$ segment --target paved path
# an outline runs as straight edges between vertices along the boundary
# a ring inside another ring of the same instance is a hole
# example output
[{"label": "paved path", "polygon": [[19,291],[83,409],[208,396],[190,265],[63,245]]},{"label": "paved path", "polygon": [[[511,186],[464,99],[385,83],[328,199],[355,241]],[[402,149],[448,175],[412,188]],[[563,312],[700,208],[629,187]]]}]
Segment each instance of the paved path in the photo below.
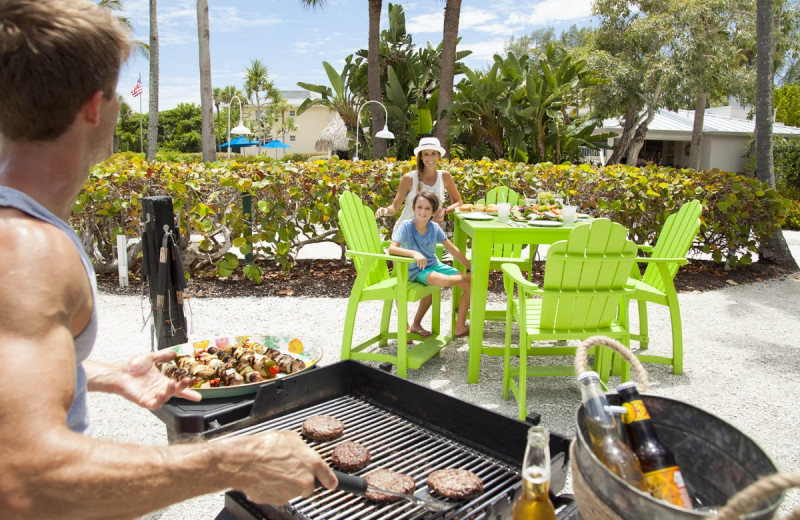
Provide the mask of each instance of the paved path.
[{"label": "paved path", "polygon": [[[685,374],[673,377],[665,367],[648,365],[652,394],[679,399],[713,413],[754,439],[783,471],[800,471],[800,408],[796,405],[800,397],[800,273],[786,278],[703,293],[680,293],[685,343]],[[282,335],[302,335],[304,340],[323,346],[326,352],[320,364],[337,362],[346,299],[266,298],[191,299],[186,312],[192,338],[197,339],[249,332]],[[408,379],[516,418],[516,402],[501,399],[502,358],[483,358],[479,385],[466,384],[467,344],[463,338],[452,343],[420,370],[411,371]],[[118,362],[150,347],[150,332],[141,325],[148,306],[142,297],[100,295],[100,334],[93,358]],[[91,395],[96,436],[120,441],[158,445],[166,444],[166,427],[151,414],[115,396]],[[528,407],[542,414],[542,425],[561,434],[573,436],[574,413],[581,399],[572,377],[531,378],[528,393]],[[144,517],[148,519],[213,519],[223,506],[223,495],[219,493],[190,500]],[[654,305],[650,310],[652,349],[656,352],[670,350],[668,314]],[[800,260],[800,232],[784,232],[796,259]],[[362,318],[377,321],[381,310],[377,305],[362,305]],[[788,493],[781,511],[800,506],[800,491]],[[490,324],[488,331],[498,344],[503,342],[503,326]],[[449,323],[449,308],[442,315],[443,323]],[[368,338],[366,326],[356,332]]]}]

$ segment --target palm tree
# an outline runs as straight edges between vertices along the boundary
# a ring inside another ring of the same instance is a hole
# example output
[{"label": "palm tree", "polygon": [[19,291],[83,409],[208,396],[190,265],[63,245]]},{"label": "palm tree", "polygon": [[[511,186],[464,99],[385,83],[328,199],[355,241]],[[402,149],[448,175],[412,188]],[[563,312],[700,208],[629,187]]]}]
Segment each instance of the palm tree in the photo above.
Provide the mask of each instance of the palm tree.
[{"label": "palm tree", "polygon": [[157,0],[150,0],[150,32],[149,36],[150,40],[150,55],[149,88],[148,92],[149,98],[149,103],[146,158],[155,161],[158,147],[158,122],[159,116],[158,112],[159,90],[159,41],[157,21]]},{"label": "palm tree", "polygon": [[197,0],[197,11],[200,73],[202,136],[202,151],[203,161],[212,162],[216,160],[216,150],[214,133],[213,106],[211,79],[210,46],[210,35],[208,11],[208,0]]},{"label": "palm tree", "polygon": [[[759,180],[775,187],[772,128],[773,124],[773,58],[774,54],[773,35],[773,0],[757,0],[756,5],[757,57],[756,112],[755,142],[756,158],[756,175]],[[796,270],[798,267],[781,232],[776,232],[767,242],[760,245],[759,254],[763,260]]]},{"label": "palm tree", "polygon": [[437,126],[436,135],[444,147],[448,149],[448,130],[451,118],[450,114],[444,114],[445,110],[451,102],[453,97],[453,85],[455,72],[456,50],[460,17],[461,0],[446,0],[443,28],[442,55],[441,55],[439,92],[437,112]]},{"label": "palm tree", "polygon": [[[97,0],[97,5],[119,13],[125,10],[124,9],[122,0]],[[143,42],[134,40],[132,43],[133,44],[132,51],[142,57],[147,58],[150,56],[150,51],[148,45]],[[132,22],[126,16],[116,15],[118,20],[126,26],[132,29]]]},{"label": "palm tree", "polygon": [[[367,71],[369,100],[383,101],[381,89],[381,71],[379,58],[380,48],[380,18],[382,7],[382,0],[369,0],[369,7],[368,67]],[[381,129],[385,125],[383,109],[377,103],[370,103],[371,126],[370,130],[372,134]],[[384,156],[387,152],[388,144],[386,140],[372,138],[373,160]]]}]

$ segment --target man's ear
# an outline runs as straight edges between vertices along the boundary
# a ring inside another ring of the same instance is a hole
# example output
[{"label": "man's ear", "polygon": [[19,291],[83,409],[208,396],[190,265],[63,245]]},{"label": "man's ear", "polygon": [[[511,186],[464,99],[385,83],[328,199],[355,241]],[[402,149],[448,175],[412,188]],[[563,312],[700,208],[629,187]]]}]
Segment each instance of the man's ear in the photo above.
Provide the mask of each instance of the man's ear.
[{"label": "man's ear", "polygon": [[86,121],[93,125],[98,125],[100,118],[100,110],[102,98],[104,94],[102,90],[96,90],[85,102],[81,110],[82,115]]}]

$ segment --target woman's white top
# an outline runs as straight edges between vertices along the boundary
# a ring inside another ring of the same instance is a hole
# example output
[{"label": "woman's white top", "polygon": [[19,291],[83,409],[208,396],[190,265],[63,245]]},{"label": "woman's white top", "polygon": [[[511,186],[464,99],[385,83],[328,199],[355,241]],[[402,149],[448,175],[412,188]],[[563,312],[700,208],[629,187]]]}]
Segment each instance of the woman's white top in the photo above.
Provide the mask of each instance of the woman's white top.
[{"label": "woman's white top", "polygon": [[440,205],[440,209],[444,205],[445,199],[445,191],[442,174],[443,170],[437,170],[434,185],[428,185],[420,181],[419,176],[419,169],[412,172],[412,186],[406,197],[402,212],[396,222],[394,228],[396,230],[398,225],[404,221],[414,219],[413,204],[413,199],[420,191],[431,191],[435,193],[439,199]]}]

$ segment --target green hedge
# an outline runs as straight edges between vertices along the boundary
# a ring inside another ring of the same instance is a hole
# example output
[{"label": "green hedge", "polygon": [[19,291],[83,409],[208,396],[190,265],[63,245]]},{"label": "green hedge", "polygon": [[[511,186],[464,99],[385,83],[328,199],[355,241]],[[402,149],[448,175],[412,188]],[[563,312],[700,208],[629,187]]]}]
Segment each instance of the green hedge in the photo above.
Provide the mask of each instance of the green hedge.
[{"label": "green hedge", "polygon": [[[274,260],[289,270],[300,248],[310,243],[326,241],[342,243],[337,220],[337,194],[349,189],[374,208],[391,203],[402,175],[415,167],[414,161],[389,160],[352,162],[335,159],[289,162],[259,159],[209,162],[147,162],[137,153],[118,154],[94,168],[74,207],[72,223],[87,244],[92,243],[99,270],[110,270],[115,264],[115,235],[124,234],[137,239],[140,235],[141,198],[165,194],[171,197],[180,228],[185,267],[190,274],[213,273],[226,277],[243,264],[230,250],[232,245],[253,258],[253,262],[243,266],[245,276],[259,282],[262,262]],[[584,210],[619,222],[630,229],[632,238],[641,244],[654,241],[665,218],[687,200],[699,199],[704,207],[701,230],[694,250],[712,254],[715,262],[749,263],[760,242],[784,225],[791,202],[755,179],[717,170],[699,171],[654,167],[638,168],[625,166],[593,167],[586,165],[527,164],[484,160],[449,160],[440,164],[451,172],[466,203],[484,196],[487,188],[502,184],[530,196],[538,189],[560,190]],[[250,194],[252,211],[244,214],[243,194]],[[380,220],[386,233],[394,220],[387,218]],[[131,254],[133,271],[137,260]]]}]

